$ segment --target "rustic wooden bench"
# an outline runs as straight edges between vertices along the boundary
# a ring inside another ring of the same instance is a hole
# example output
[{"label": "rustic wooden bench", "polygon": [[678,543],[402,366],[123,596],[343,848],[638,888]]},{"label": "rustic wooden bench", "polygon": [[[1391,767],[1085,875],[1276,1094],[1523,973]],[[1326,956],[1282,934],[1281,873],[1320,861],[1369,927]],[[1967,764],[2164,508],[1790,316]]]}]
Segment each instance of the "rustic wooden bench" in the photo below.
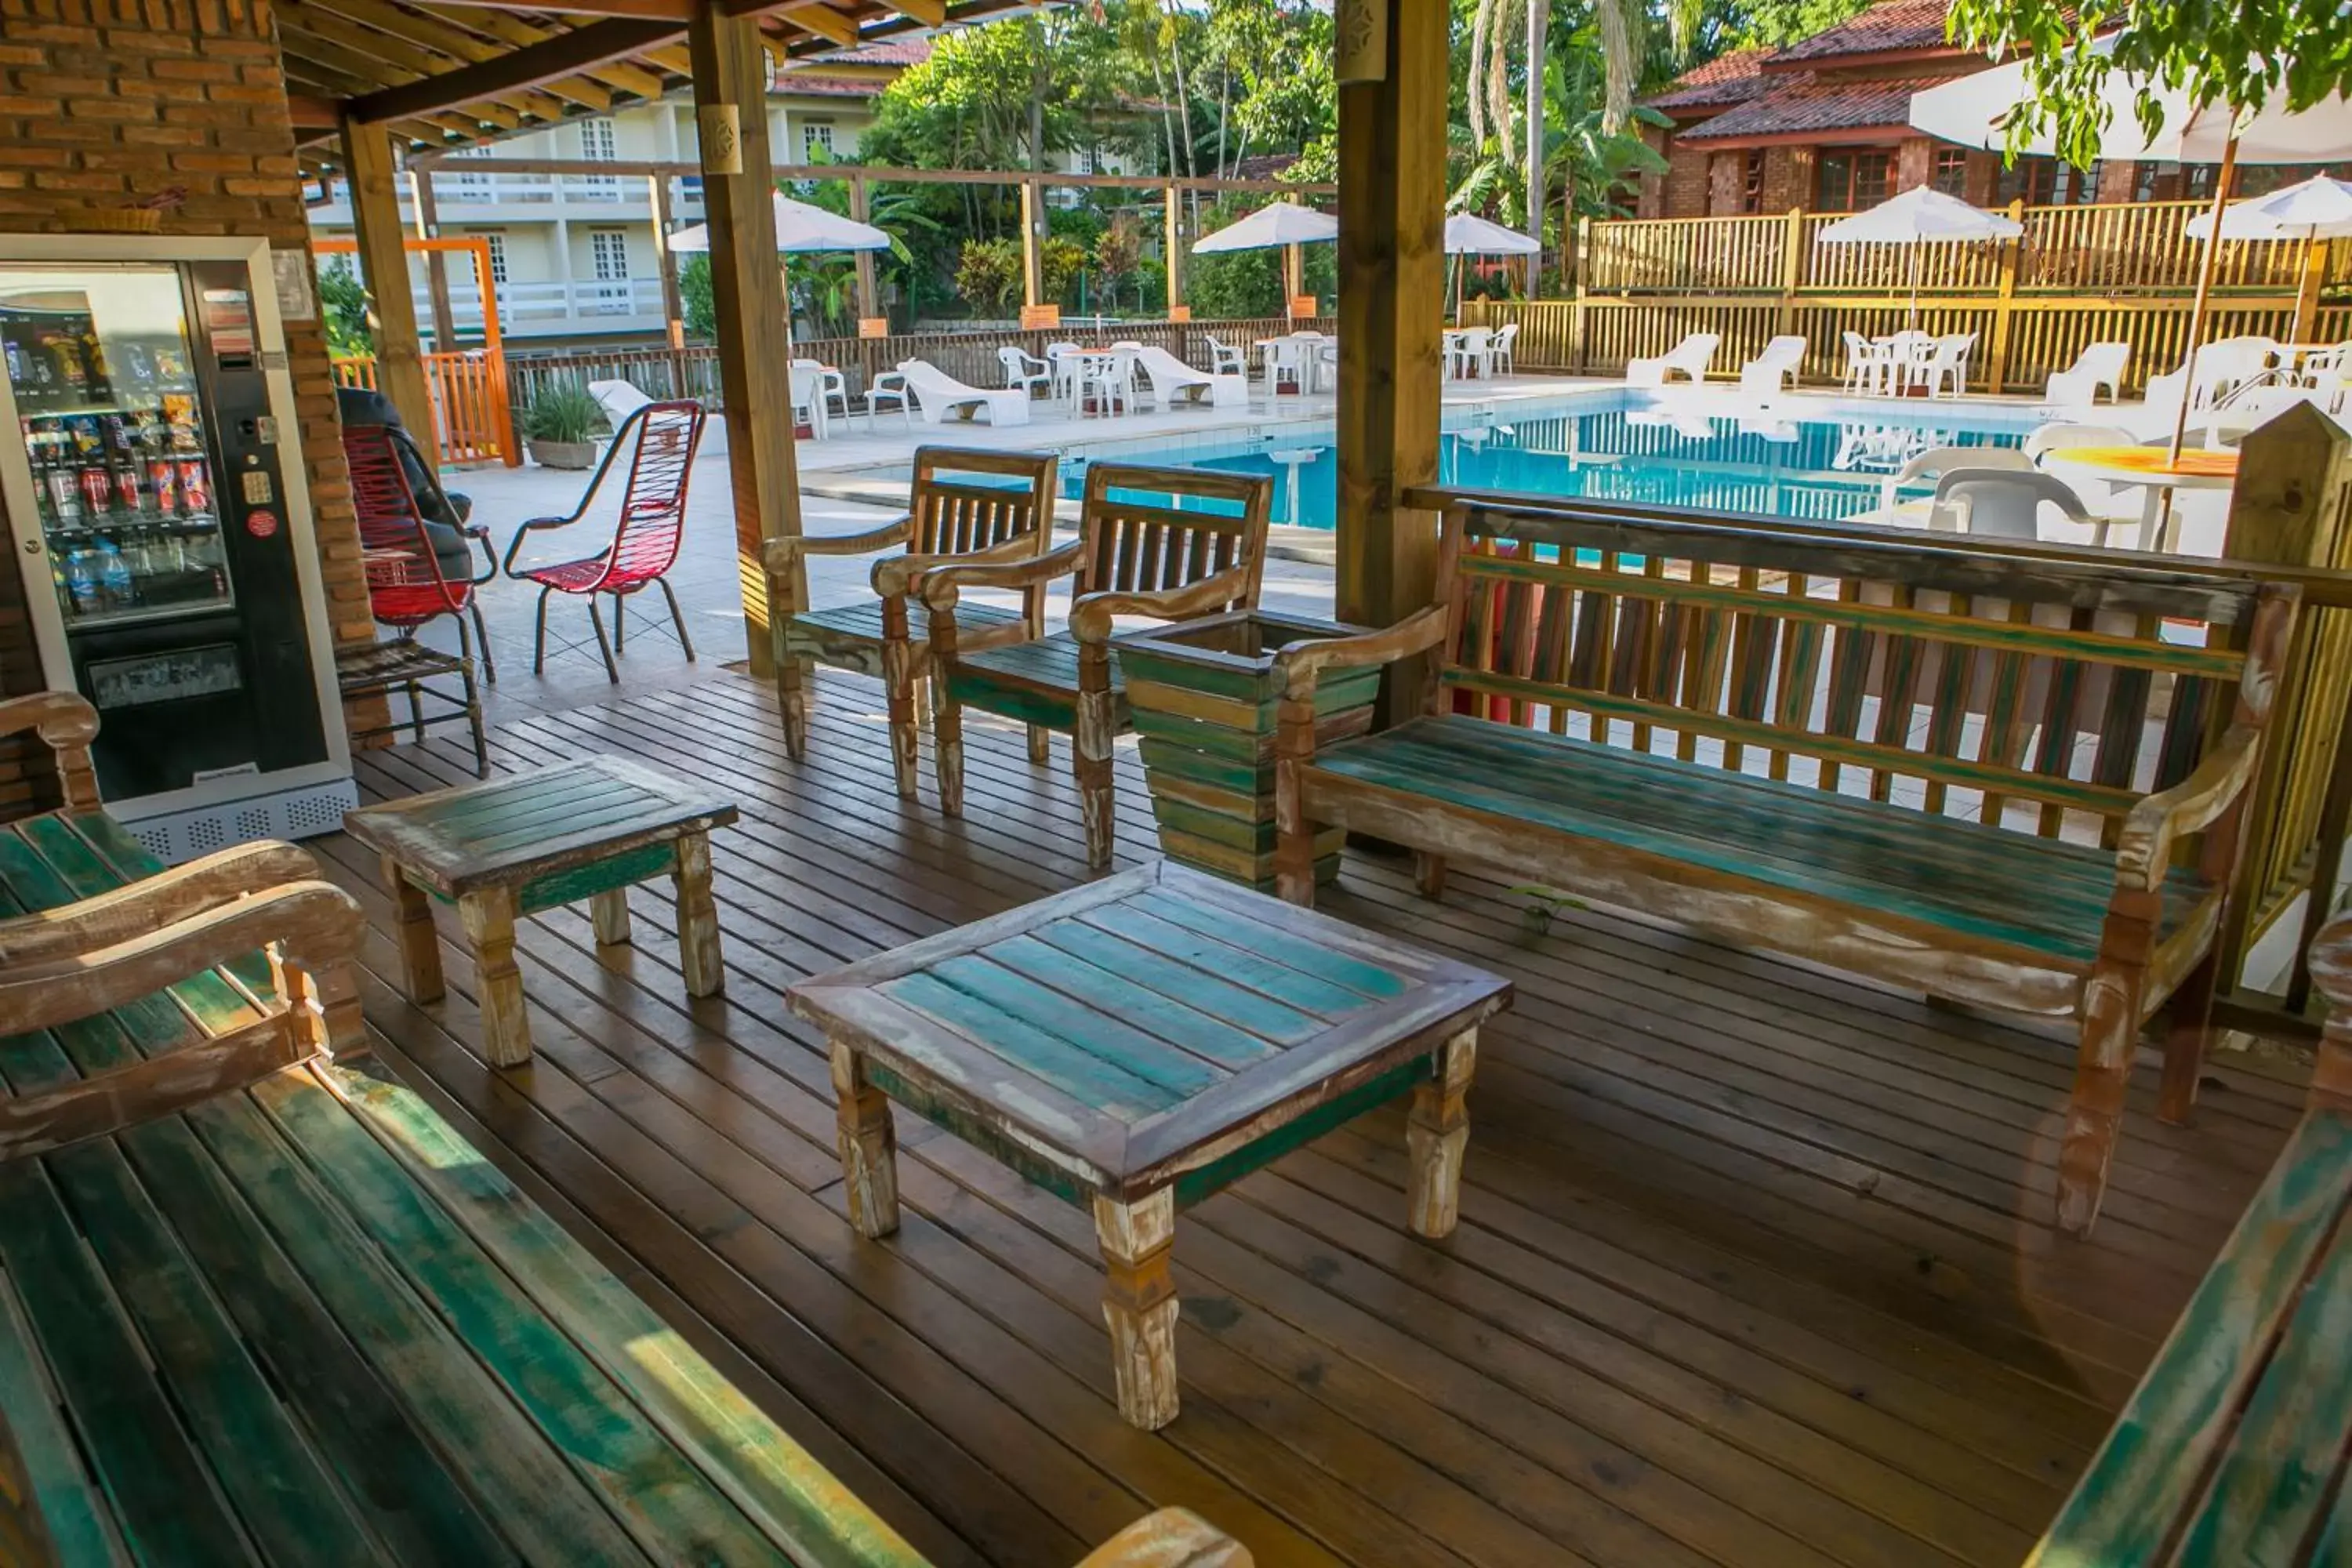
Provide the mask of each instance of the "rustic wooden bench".
[{"label": "rustic wooden bench", "polygon": [[2167,1563],[2275,1568],[2345,1562],[2352,1551],[2352,1495],[2345,1489],[2345,1454],[2352,1440],[2352,919],[2338,918],[2311,951],[2312,974],[2331,1005],[2308,1110],[2064,1507],[2029,1561],[2029,1568]]},{"label": "rustic wooden bench", "polygon": [[[50,696],[0,704],[0,733],[36,730],[57,749],[67,806],[0,827],[0,1561],[30,1565],[510,1563],[660,1567],[680,1563],[919,1568],[924,1560],[416,1097],[362,1058],[365,1037],[347,971],[362,938],[361,910],[290,845],[247,846],[166,871],[97,805],[86,753],[96,719],[77,698]],[[1089,1568],[1245,1568],[1247,1552],[1194,1517],[1174,1511],[1143,1520],[1088,1560]]]},{"label": "rustic wooden bench", "polygon": [[[1071,733],[1089,865],[1108,865],[1114,838],[1112,745],[1131,721],[1111,639],[1117,616],[1143,616],[1169,621],[1257,605],[1271,506],[1271,479],[1202,469],[1159,468],[1097,462],[1088,470],[1077,540],[1033,560],[1014,563],[954,563],[922,571],[917,589],[928,608],[933,660],[939,668],[933,755],[942,810],[960,816],[963,802],[961,712],[967,705],[1023,722],[1029,727],[1031,761],[1045,763],[1046,731]],[[1065,575],[1073,580],[1067,631],[1010,641],[988,633],[976,644],[966,627],[975,607],[961,605],[961,592],[977,587],[1022,590],[1034,595]]]},{"label": "rustic wooden bench", "polygon": [[[1578,510],[1459,503],[1444,518],[1437,605],[1383,632],[1287,648],[1277,767],[1277,879],[1286,898],[1312,901],[1314,835],[1338,826],[1412,847],[1433,897],[1456,858],[1954,1001],[2079,1023],[2078,1065],[2057,1179],[2060,1224],[2082,1233],[2095,1220],[2140,1026],[2172,999],[2160,1113],[2178,1122],[2192,1107],[2215,977],[2214,937],[2238,853],[2238,826],[2296,603],[2294,590],[2129,564],[2055,563],[1727,521],[1632,522]],[[1318,748],[1312,718],[1319,673],[1430,654],[1423,715],[1381,733]]]},{"label": "rustic wooden bench", "polygon": [[[1051,543],[1058,455],[926,447],[916,451],[909,512],[887,524],[853,535],[774,538],[764,548],[781,716],[792,757],[806,754],[812,687],[807,666],[820,664],[880,679],[886,686],[896,788],[904,799],[917,795],[919,700],[931,666],[929,626],[909,624],[908,598],[915,576],[923,567],[948,560],[1007,561],[1036,556]],[[820,610],[805,609],[805,558],[814,555],[865,555],[895,550],[873,568],[874,599]],[[1045,593],[1042,584],[1028,593],[1022,611],[967,605],[962,627],[967,648],[1043,637]],[[1045,742],[1042,730],[1032,734],[1033,753]]]}]

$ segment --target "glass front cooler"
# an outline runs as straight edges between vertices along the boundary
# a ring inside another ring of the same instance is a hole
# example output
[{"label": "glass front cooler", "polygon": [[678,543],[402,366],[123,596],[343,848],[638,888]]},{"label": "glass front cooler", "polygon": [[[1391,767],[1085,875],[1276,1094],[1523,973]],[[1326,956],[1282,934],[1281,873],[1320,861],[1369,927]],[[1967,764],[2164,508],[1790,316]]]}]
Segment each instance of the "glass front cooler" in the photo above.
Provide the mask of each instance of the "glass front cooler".
[{"label": "glass front cooler", "polygon": [[54,591],[68,630],[230,607],[236,597],[216,503],[216,462],[176,267],[135,269],[78,284],[17,277],[0,284],[0,340],[30,466]]}]

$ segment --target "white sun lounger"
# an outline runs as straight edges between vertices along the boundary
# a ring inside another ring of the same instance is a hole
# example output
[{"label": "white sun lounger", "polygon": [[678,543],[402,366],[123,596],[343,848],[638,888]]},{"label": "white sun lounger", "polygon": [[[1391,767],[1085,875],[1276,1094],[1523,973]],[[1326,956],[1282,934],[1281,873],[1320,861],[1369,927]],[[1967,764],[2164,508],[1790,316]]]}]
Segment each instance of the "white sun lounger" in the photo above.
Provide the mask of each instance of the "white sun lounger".
[{"label": "white sun lounger", "polygon": [[1665,384],[1673,373],[1680,372],[1695,384],[1706,381],[1707,368],[1721,341],[1718,333],[1692,332],[1665,355],[1631,359],[1627,364],[1623,379],[1628,385],[1657,386]]},{"label": "white sun lounger", "polygon": [[1742,394],[1752,396],[1772,396],[1781,392],[1783,382],[1795,380],[1808,346],[1805,336],[1785,335],[1773,337],[1759,354],[1742,367],[1739,384]]},{"label": "white sun lounger", "polygon": [[1147,346],[1133,350],[1134,362],[1150,384],[1154,401],[1162,408],[1173,407],[1180,395],[1193,405],[1245,406],[1248,401],[1248,383],[1245,374],[1235,373],[1204,373],[1191,367],[1163,347]]},{"label": "white sun lounger", "polygon": [[1002,426],[1029,423],[1029,393],[1024,388],[990,390],[973,387],[954,379],[926,361],[912,359],[898,363],[897,370],[926,425],[939,426],[958,410],[967,420],[984,408],[992,426]]}]

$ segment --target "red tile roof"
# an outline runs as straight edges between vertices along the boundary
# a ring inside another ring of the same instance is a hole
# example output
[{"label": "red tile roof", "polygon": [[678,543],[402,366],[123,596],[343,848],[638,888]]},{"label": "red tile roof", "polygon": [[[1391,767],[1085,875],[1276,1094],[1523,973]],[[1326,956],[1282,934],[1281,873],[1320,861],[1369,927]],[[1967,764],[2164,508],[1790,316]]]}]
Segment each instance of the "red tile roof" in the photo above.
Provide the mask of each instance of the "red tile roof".
[{"label": "red tile roof", "polygon": [[1908,126],[1908,105],[1913,93],[1951,79],[1948,76],[1853,81],[1820,80],[1809,72],[1769,79],[1769,94],[1751,100],[1678,133],[1684,141],[1706,141],[1883,127],[1897,129]]},{"label": "red tile roof", "polygon": [[[933,46],[929,38],[883,40],[798,62],[777,72],[776,90],[786,94],[848,98],[871,98],[879,95],[891,78],[871,73],[874,67],[896,72],[928,60]],[[833,75],[845,67],[868,68],[857,74]]]},{"label": "red tile roof", "polygon": [[1768,86],[1761,74],[1761,67],[1773,51],[1754,47],[1730,51],[1681,75],[1667,89],[1642,100],[1649,107],[1666,110],[1725,106],[1743,102],[1759,95]]},{"label": "red tile roof", "polygon": [[1798,61],[1817,62],[1830,58],[1918,49],[1941,50],[1949,47],[1946,33],[1947,0],[1883,0],[1865,11],[1825,31],[1781,48],[1773,58],[1775,66]]}]

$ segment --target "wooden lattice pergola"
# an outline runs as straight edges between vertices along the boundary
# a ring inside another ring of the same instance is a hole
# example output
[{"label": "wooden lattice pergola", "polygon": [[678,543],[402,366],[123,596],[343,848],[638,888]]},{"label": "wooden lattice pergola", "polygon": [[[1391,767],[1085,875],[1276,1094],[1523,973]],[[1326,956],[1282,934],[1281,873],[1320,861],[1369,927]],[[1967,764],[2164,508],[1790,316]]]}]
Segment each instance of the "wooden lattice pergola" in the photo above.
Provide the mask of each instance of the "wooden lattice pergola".
[{"label": "wooden lattice pergola", "polygon": [[[1013,8],[1010,0],[582,0],[560,12],[484,0],[282,0],[277,8],[298,133],[349,180],[361,265],[372,296],[381,386],[417,428],[432,427],[415,308],[409,292],[396,180],[401,159],[686,87],[696,105],[738,542],[752,668],[767,668],[769,584],[759,564],[762,540],[801,531],[791,428],[772,412],[788,406],[789,323],[775,279],[772,191],[778,177],[764,108],[773,57],[797,58],[909,30],[955,26]],[[1437,552],[1433,515],[1404,505],[1410,490],[1435,480],[1438,454],[1448,16],[1443,0],[1339,0],[1339,615],[1383,625],[1429,602]]]}]

